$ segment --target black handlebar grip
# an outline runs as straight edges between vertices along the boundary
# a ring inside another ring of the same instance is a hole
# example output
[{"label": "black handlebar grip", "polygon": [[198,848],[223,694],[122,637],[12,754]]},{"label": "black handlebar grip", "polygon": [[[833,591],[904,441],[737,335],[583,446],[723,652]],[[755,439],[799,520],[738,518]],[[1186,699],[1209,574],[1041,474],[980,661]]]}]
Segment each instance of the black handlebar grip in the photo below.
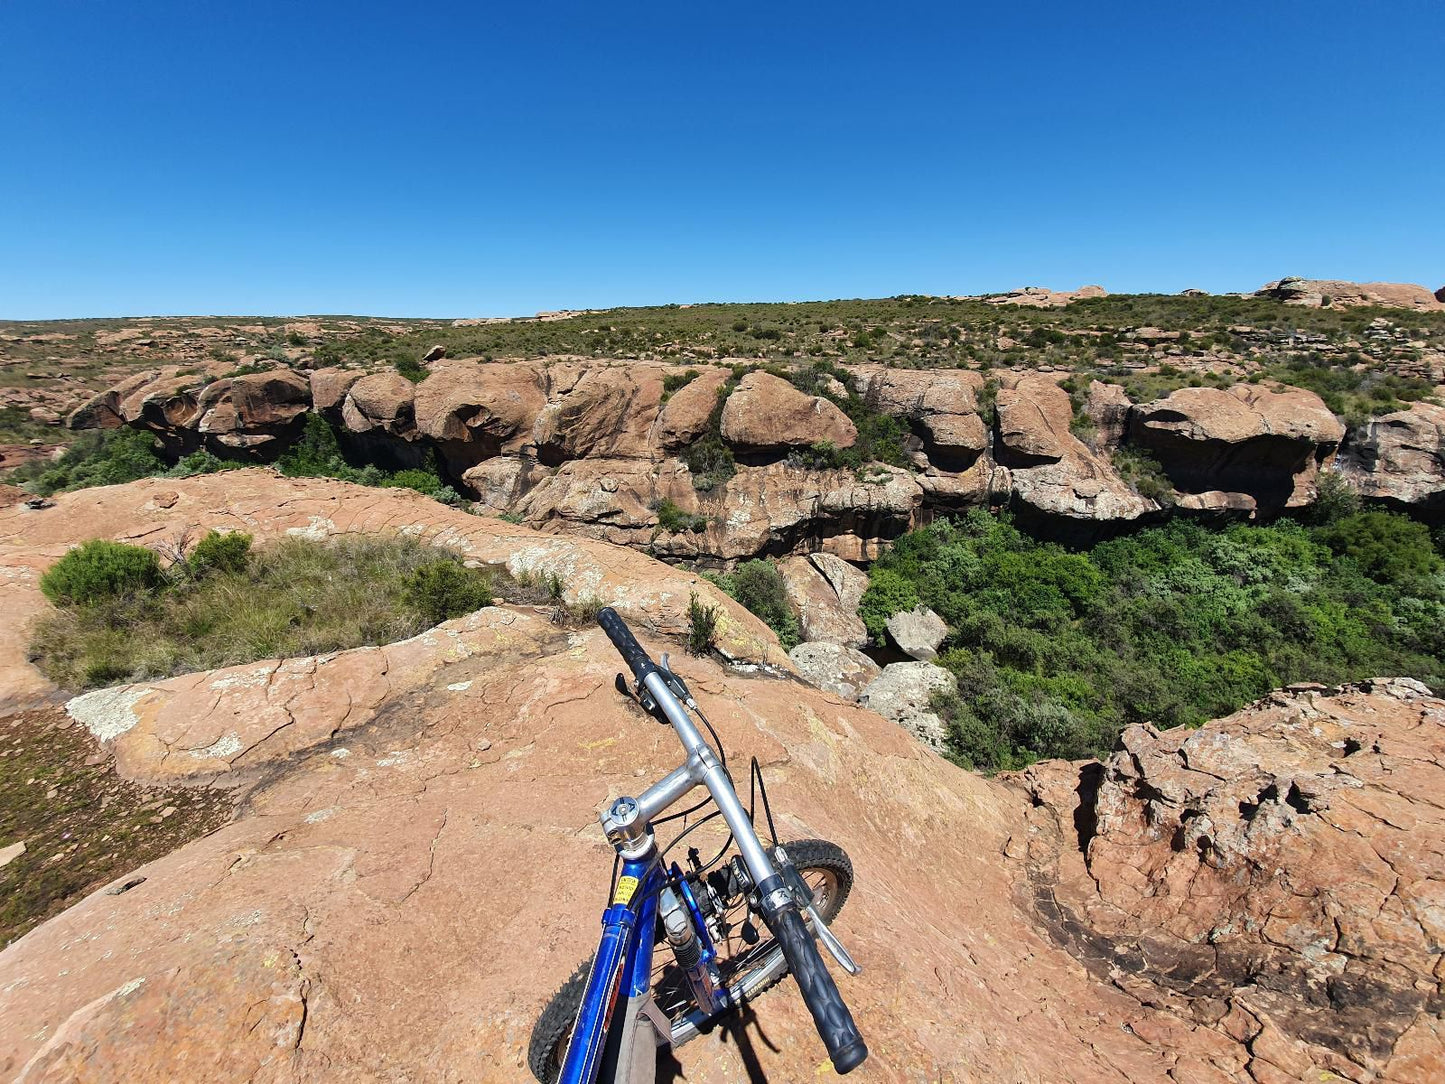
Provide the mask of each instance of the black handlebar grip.
[{"label": "black handlebar grip", "polygon": [[846,1074],[864,1062],[868,1055],[867,1047],[818,951],[796,903],[790,898],[780,906],[770,907],[767,901],[773,889],[782,887],[782,878],[770,878],[759,889],[764,920],[780,945],[837,1073]]},{"label": "black handlebar grip", "polygon": [[620,616],[610,607],[605,607],[599,612],[597,620],[600,625],[632,671],[636,679],[640,683],[658,668],[642,647]]}]

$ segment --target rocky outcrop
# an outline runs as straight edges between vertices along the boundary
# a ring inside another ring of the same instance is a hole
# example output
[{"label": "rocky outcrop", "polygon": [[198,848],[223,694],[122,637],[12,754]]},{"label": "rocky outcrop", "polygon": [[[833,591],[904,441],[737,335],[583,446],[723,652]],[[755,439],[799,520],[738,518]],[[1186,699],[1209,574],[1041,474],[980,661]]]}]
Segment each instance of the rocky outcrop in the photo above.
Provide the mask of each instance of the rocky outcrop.
[{"label": "rocky outcrop", "polygon": [[938,649],[947,635],[948,629],[942,618],[926,606],[920,605],[910,611],[902,611],[891,616],[886,623],[887,636],[901,651],[917,660],[931,662],[937,657]]},{"label": "rocky outcrop", "polygon": [[1100,527],[1134,520],[1159,508],[1129,487],[1106,458],[1094,452],[1072,433],[1073,409],[1068,394],[1052,380],[1042,375],[1028,375],[1018,380],[1014,387],[999,389],[997,400],[997,428],[994,459],[1008,471],[990,482],[995,492],[1004,494],[1026,524],[1037,526],[1043,521],[1072,524],[1074,539],[1093,535]]},{"label": "rocky outcrop", "polygon": [[868,585],[867,574],[836,555],[825,553],[814,553],[809,555],[788,557],[776,563],[791,607],[798,618],[804,641],[819,641],[861,648],[868,640],[867,631],[857,613],[859,602]]},{"label": "rocky outcrop", "polygon": [[287,369],[218,380],[204,388],[198,402],[201,413],[196,429],[230,451],[266,455],[285,447],[296,434],[312,403],[311,382]]},{"label": "rocky outcrop", "polygon": [[1445,302],[1421,285],[1397,283],[1357,283],[1335,280],[1317,280],[1289,277],[1269,283],[1255,292],[1255,296],[1311,307],[1351,307],[1363,305],[1405,308],[1420,311],[1445,311]]},{"label": "rocky outcrop", "polygon": [[[730,371],[703,364],[676,390],[679,365],[577,361],[502,363],[441,359],[417,385],[397,373],[325,368],[303,376],[285,368],[215,380],[174,369],[148,371],[96,397],[71,416],[72,426],[137,425],[157,434],[175,456],[202,446],[225,457],[269,460],[300,433],[306,410],[318,411],[336,425],[343,449],[391,469],[436,464],[457,492],[541,530],[566,531],[716,565],[748,557],[825,551],[855,562],[873,558],[884,543],[930,515],[984,505],[1009,506],[1031,532],[1086,544],[1158,511],[1114,470],[1112,454],[1121,444],[1136,443],[1164,463],[1180,511],[1247,516],[1272,515],[1314,499],[1316,473],[1341,448],[1343,429],[1315,395],[1299,390],[1187,388],[1136,408],[1118,385],[1092,381],[1076,414],[1055,373],[998,374],[996,433],[991,437],[979,410],[980,373],[959,370],[859,367],[850,378],[869,407],[905,421],[908,469],[870,467],[856,472],[806,468],[797,452],[817,443],[853,445],[857,430],[838,407],[764,371],[751,372],[721,404]],[[1423,406],[1360,430],[1348,467],[1365,495],[1419,509],[1429,505],[1428,461],[1390,438],[1395,427],[1430,439]],[[692,486],[690,447],[716,427],[736,454],[737,471],[701,493]],[[665,531],[656,512],[668,500],[692,517],[684,531]]]},{"label": "rocky outcrop", "polygon": [[817,688],[837,695],[848,701],[856,701],[867,686],[880,672],[880,666],[856,648],[840,644],[820,641],[800,643],[789,652],[789,657],[800,677]]},{"label": "rocky outcrop", "polygon": [[1137,407],[1131,417],[1130,439],[1157,457],[1175,488],[1192,494],[1220,490],[1249,494],[1262,509],[1274,511],[1287,507],[1299,507],[1313,500],[1318,468],[1332,459],[1344,434],[1344,427],[1315,394],[1294,387],[1276,391],[1245,383],[1226,390],[1201,387],[1182,388],[1164,398]]},{"label": "rocky outcrop", "polygon": [[1402,508],[1412,508],[1438,519],[1445,511],[1445,407],[1417,402],[1407,409],[1372,419],[1352,433],[1347,453],[1340,456],[1340,465],[1343,473],[1363,496],[1383,501]]},{"label": "rocky outcrop", "polygon": [[1445,778],[1445,704],[1416,682],[1383,680],[1330,693],[1319,686],[1283,691],[1199,731],[1131,727],[1106,765],[1041,764],[1018,778],[1034,802],[1027,853],[1030,902],[1056,938],[1095,973],[1149,1004],[1167,1006],[1183,1019],[1204,1022],[1239,1044],[1230,1056],[1244,1059],[1227,1074],[1262,1082],[1322,1078],[1422,1081],[1445,1074],[1445,1041],[1439,980],[1445,934],[1445,813],[1438,801]]},{"label": "rocky outcrop", "polygon": [[400,373],[383,371],[369,374],[356,381],[348,390],[342,405],[342,416],[347,430],[359,434],[377,433],[415,439],[414,418],[415,385]]},{"label": "rocky outcrop", "polygon": [[653,432],[653,445],[664,451],[674,451],[696,441],[706,433],[713,413],[718,405],[718,397],[727,380],[727,373],[719,370],[711,370],[699,375],[670,396],[659,412]]},{"label": "rocky outcrop", "polygon": [[1087,285],[1073,291],[1056,291],[1042,287],[1024,287],[1001,294],[987,296],[982,299],[993,305],[1017,306],[1043,308],[1052,308],[1064,306],[1075,300],[1108,296],[1108,292],[1103,287],[1096,285]]},{"label": "rocky outcrop", "polygon": [[725,404],[721,419],[722,437],[742,454],[775,453],[825,442],[839,449],[851,447],[857,440],[857,429],[844,413],[823,397],[806,395],[787,381],[764,372],[753,372],[744,377]]},{"label": "rocky outcrop", "polygon": [[887,719],[898,724],[932,749],[942,750],[947,736],[947,729],[942,719],[931,710],[930,702],[936,694],[957,692],[957,681],[950,672],[928,661],[890,663],[858,696],[859,703]]}]

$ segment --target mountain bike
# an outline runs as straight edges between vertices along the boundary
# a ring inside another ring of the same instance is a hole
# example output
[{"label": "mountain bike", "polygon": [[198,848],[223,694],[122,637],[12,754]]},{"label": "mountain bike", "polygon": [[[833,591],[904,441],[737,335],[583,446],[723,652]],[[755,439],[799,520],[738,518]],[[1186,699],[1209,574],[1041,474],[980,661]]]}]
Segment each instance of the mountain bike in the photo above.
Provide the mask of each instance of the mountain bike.
[{"label": "mountain bike", "polygon": [[[664,653],[660,665],[652,660],[614,610],[604,607],[597,620],[634,674],[633,694],[648,713],[674,728],[687,756],[682,765],[636,797],[619,797],[601,816],[603,830],[616,853],[599,948],[562,987],[540,1014],[529,1043],[528,1065],[541,1084],[640,1084],[654,1080],[657,1046],[678,1046],[709,1030],[791,971],[838,1074],[848,1073],[866,1060],[868,1049],[814,943],[819,940],[843,969],[855,975],[860,969],[828,927],[851,891],[854,870],[842,848],[823,840],[804,840],[779,844],[758,761],[751,761],[749,806],[744,807],[736,791],[720,739]],[[720,815],[730,835],[716,855],[705,863],[696,847],[688,848],[686,869],[665,855],[695,829]],[[655,827],[697,813],[711,803],[717,808],[697,819],[663,849],[657,845]],[[700,785],[710,797],[668,817],[659,816]],[[752,820],[760,797],[772,845],[760,841]],[[717,747],[716,751],[703,739],[692,714],[704,724]]]}]

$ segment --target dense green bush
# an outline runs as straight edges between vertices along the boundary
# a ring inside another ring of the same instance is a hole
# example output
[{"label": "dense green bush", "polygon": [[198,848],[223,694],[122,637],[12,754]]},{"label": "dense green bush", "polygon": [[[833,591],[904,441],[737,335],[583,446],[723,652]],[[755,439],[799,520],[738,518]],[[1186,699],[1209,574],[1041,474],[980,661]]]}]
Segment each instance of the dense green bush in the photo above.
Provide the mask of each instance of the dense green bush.
[{"label": "dense green bush", "polygon": [[117,429],[89,431],[81,434],[55,463],[30,463],[11,473],[7,481],[23,485],[31,492],[46,496],[61,492],[96,486],[119,484],[166,472],[168,466],[161,457],[154,437],[146,431],[125,427]]},{"label": "dense green bush", "polygon": [[449,556],[421,566],[409,574],[406,583],[407,599],[428,621],[434,624],[468,614],[491,604],[492,582],[490,573],[485,570],[469,568],[456,558]]},{"label": "dense green bush", "polygon": [[740,564],[731,573],[713,578],[714,582],[751,612],[773,629],[785,649],[796,647],[801,635],[799,625],[788,604],[785,586],[781,574],[772,562],[764,559],[754,559]]},{"label": "dense green bush", "polygon": [[320,414],[308,413],[300,436],[277,461],[278,468],[288,477],[328,477],[363,485],[392,488],[409,488],[447,504],[461,504],[462,498],[452,487],[444,483],[436,469],[434,459],[428,458],[426,469],[411,468],[390,472],[373,463],[354,464],[344,456],[335,428]]},{"label": "dense green bush", "polygon": [[93,539],[70,551],[41,576],[40,589],[50,601],[58,605],[91,605],[115,598],[153,591],[164,582],[156,553],[146,548],[102,539]]},{"label": "dense green bush", "polygon": [[237,573],[243,571],[248,563],[253,539],[250,534],[239,532],[219,532],[211,529],[197,544],[186,561],[187,570],[193,576],[200,577],[214,572]]},{"label": "dense green bush", "polygon": [[1183,521],[1098,545],[1086,554],[1027,539],[1007,521],[976,511],[958,522],[940,521],[904,536],[875,563],[859,612],[875,638],[889,615],[922,602],[944,617],[950,630],[940,662],[959,679],[959,696],[941,698],[937,708],[950,726],[952,752],[960,762],[986,770],[1017,766],[1037,756],[1078,756],[1107,752],[1121,727],[1146,720],[1162,726],[1193,725],[1230,713],[1276,686],[1306,680],[1336,683],[1382,675],[1410,675],[1436,687],[1445,683],[1445,575],[1426,528],[1404,517],[1381,512],[1357,513],[1311,529],[1289,521],[1266,527],[1238,525],[1217,532]]}]

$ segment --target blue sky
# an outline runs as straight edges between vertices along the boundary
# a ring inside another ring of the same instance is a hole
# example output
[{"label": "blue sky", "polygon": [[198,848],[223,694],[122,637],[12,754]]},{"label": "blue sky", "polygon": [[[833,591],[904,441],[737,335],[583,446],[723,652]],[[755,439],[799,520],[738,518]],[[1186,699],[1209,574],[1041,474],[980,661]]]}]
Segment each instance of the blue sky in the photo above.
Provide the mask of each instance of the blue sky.
[{"label": "blue sky", "polygon": [[526,314],[540,309],[676,302],[970,293],[1034,284],[1065,288],[1095,281],[1114,291],[1247,290],[1284,274],[1445,284],[1445,3],[1417,2],[1006,4],[406,4],[185,0],[3,0],[0,16],[0,319],[152,314],[364,313],[427,316]]}]

